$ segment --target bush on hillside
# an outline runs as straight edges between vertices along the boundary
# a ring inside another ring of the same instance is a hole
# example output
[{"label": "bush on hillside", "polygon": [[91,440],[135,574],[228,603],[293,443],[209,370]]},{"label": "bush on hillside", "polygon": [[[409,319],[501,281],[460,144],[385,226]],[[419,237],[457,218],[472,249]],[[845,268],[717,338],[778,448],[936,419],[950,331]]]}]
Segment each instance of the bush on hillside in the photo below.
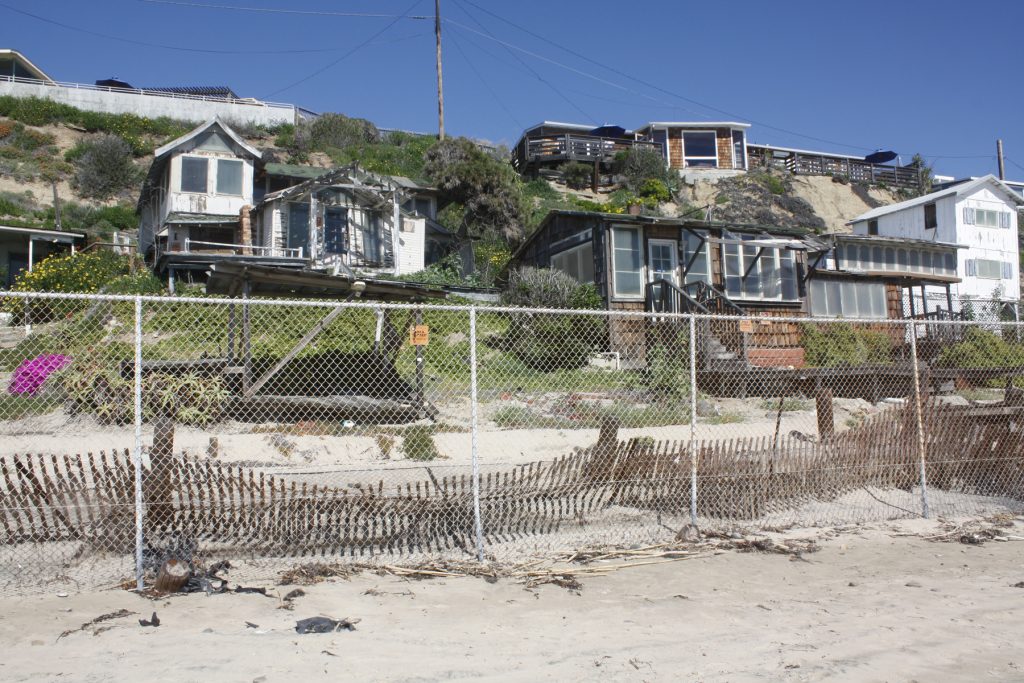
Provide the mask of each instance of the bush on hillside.
[{"label": "bush on hillside", "polygon": [[[543,371],[581,368],[586,365],[591,354],[602,347],[606,336],[605,322],[602,317],[590,314],[577,315],[565,314],[513,313],[505,339],[506,347],[529,367]],[[559,270],[524,268],[511,272],[508,286],[502,297],[506,305],[564,309],[600,309],[602,301],[593,284],[582,284]]]},{"label": "bush on hillside", "polygon": [[987,368],[1017,366],[1024,364],[1024,345],[1006,340],[998,334],[976,327],[969,327],[964,330],[964,341],[943,348],[939,355],[937,364],[942,367],[971,368]]},{"label": "bush on hillside", "polygon": [[613,166],[615,172],[624,176],[626,188],[637,193],[644,185],[646,181],[653,179],[662,181],[667,188],[672,188],[676,181],[674,174],[670,172],[661,153],[656,150],[645,147],[634,147],[627,152],[617,154]]},{"label": "bush on hillside", "polygon": [[107,134],[95,139],[83,143],[84,150],[75,159],[75,168],[74,185],[82,196],[98,199],[106,199],[132,187],[138,183],[143,173],[133,161],[131,149],[128,144],[118,136]]},{"label": "bush on hillside", "polygon": [[584,189],[590,186],[592,182],[593,172],[593,167],[587,164],[579,162],[570,162],[562,165],[560,169],[564,181],[567,186],[573,189]]},{"label": "bush on hillside", "polygon": [[460,234],[474,238],[487,237],[502,239],[509,243],[517,243],[523,236],[524,201],[518,178],[510,165],[487,154],[467,138],[448,138],[433,145],[425,155],[424,171],[449,201],[456,202],[465,208]]}]

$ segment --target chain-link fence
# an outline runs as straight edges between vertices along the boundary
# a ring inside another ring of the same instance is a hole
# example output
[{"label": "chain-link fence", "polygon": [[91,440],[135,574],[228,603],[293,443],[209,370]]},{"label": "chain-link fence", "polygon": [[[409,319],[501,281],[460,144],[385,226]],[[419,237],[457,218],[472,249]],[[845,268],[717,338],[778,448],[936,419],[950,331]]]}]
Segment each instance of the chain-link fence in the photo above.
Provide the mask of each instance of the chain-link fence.
[{"label": "chain-link fence", "polygon": [[670,540],[693,523],[700,529],[763,529],[1021,509],[1024,496],[1022,441],[1024,348],[1018,323],[947,321],[850,321],[768,316],[714,316],[338,302],[11,293],[2,302],[11,324],[0,329],[0,356],[5,386],[0,401],[0,585],[6,590],[45,586],[90,587],[151,580],[170,558],[203,566],[224,559],[247,571],[268,574],[311,558],[397,564],[437,557],[521,560],[593,545],[632,545]]}]

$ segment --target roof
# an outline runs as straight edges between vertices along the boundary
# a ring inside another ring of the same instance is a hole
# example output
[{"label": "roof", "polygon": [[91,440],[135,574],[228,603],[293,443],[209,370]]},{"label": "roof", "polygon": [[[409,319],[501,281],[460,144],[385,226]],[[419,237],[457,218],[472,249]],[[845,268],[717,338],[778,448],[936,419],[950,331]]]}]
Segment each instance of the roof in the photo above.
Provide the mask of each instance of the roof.
[{"label": "roof", "polygon": [[238,95],[228,86],[221,85],[219,86],[175,86],[145,87],[140,89],[149,91],[162,92],[229,99],[239,99]]},{"label": "roof", "polygon": [[568,122],[548,121],[546,120],[524,129],[524,133],[540,127],[547,126],[572,129],[576,130],[587,131],[593,130],[596,126],[589,124],[567,123]]},{"label": "roof", "polygon": [[264,169],[267,175],[288,177],[292,178],[313,179],[330,172],[331,169],[327,168],[304,165],[272,162],[264,165]]},{"label": "roof", "polygon": [[678,127],[713,127],[717,128],[721,127],[742,128],[750,128],[752,124],[733,121],[727,121],[707,122],[709,121],[669,122],[657,121],[655,122],[649,122],[645,124],[639,130],[653,126]]},{"label": "roof", "polygon": [[[840,153],[824,152],[817,150],[808,150],[800,148],[783,147],[781,146],[748,142],[747,148],[761,148],[776,151],[816,156],[843,159],[862,162],[866,161],[864,155],[852,155]],[[885,164],[874,164],[877,166],[885,166]]]},{"label": "roof", "polygon": [[42,229],[7,226],[0,225],[0,232],[14,233],[19,234],[26,234],[30,236],[38,236],[59,241],[72,241],[75,239],[84,239],[86,234],[71,232]]},{"label": "roof", "polygon": [[1024,204],[1024,197],[1015,192],[993,175],[989,174],[978,179],[956,185],[912,199],[881,207],[871,210],[852,219],[848,224],[870,220],[885,215],[933,202],[947,196],[966,196],[987,185],[1001,192],[1013,202],[1019,205]]},{"label": "roof", "polygon": [[229,125],[216,116],[202,124],[188,133],[156,149],[154,153],[154,159],[164,156],[178,147],[192,140],[213,127],[218,127],[238,145],[253,157],[257,159],[261,158],[262,154],[259,150],[245,142]]},{"label": "roof", "polygon": [[0,57],[10,57],[22,62],[25,67],[30,71],[36,74],[36,79],[53,82],[52,78],[32,62],[23,54],[17,50],[8,48],[0,48]]},{"label": "roof", "polygon": [[967,245],[929,240],[899,237],[894,237],[871,235],[864,235],[848,233],[832,233],[819,236],[825,238],[831,238],[836,241],[861,241],[866,242],[899,245],[942,247],[956,249],[969,247]]},{"label": "roof", "polygon": [[181,225],[190,224],[215,224],[238,223],[240,216],[235,215],[177,212],[170,212],[164,222],[166,224],[177,224]]},{"label": "roof", "polygon": [[384,203],[384,194],[394,192],[399,184],[390,176],[377,174],[360,169],[356,163],[348,166],[334,169],[315,178],[309,179],[292,186],[268,194],[256,205],[256,209],[276,201],[303,195],[310,192],[329,187],[343,187],[367,205],[372,206]]},{"label": "roof", "polygon": [[253,265],[234,262],[221,261],[210,265],[206,293],[238,297],[242,293],[244,284],[248,282],[250,295],[283,298],[346,299],[353,294],[353,284],[360,281],[365,285],[361,296],[378,300],[404,300],[443,299],[448,295],[445,291],[424,284],[357,277],[346,275],[330,275],[322,272]]}]

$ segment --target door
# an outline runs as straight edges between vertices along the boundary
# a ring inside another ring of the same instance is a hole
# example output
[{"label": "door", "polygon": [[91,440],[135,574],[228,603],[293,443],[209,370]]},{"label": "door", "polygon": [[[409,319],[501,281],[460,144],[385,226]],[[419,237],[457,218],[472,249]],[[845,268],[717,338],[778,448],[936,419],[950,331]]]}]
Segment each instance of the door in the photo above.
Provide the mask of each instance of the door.
[{"label": "door", "polygon": [[653,282],[664,279],[669,281],[678,287],[678,245],[675,240],[657,239],[651,239],[648,243],[648,267],[649,281]]},{"label": "door", "polygon": [[348,210],[343,207],[328,207],[325,211],[325,232],[324,236],[325,252],[329,254],[347,254],[348,237]]},{"label": "door", "polygon": [[310,208],[308,203],[289,203],[288,208],[288,234],[287,247],[291,249],[302,249],[301,256],[309,258],[309,234]]}]

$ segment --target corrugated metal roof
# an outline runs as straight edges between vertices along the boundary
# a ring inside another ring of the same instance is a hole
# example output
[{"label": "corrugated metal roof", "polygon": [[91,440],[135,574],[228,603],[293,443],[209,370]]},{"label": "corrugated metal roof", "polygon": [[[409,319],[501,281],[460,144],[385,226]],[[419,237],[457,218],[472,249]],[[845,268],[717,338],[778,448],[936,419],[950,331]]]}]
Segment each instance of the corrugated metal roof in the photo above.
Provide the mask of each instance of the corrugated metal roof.
[{"label": "corrugated metal roof", "polygon": [[327,168],[313,166],[272,162],[264,165],[267,175],[307,179],[313,179],[321,176],[331,171],[331,169]]},{"label": "corrugated metal roof", "polygon": [[852,219],[848,224],[869,220],[909,208],[933,202],[944,197],[954,195],[961,196],[970,194],[984,185],[989,185],[1003,192],[1017,204],[1024,204],[1024,199],[993,175],[990,174],[972,181],[953,186],[912,199],[873,209]]}]

